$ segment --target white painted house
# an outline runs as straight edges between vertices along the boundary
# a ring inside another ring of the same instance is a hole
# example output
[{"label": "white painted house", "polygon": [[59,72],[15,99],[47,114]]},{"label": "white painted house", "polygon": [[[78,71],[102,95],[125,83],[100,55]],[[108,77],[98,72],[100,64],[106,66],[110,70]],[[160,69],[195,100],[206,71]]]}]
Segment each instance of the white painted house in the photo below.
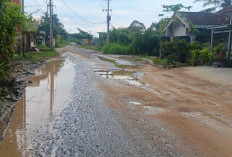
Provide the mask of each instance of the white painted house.
[{"label": "white painted house", "polygon": [[221,42],[223,42],[228,48],[228,61],[230,60],[232,37],[232,6],[231,6],[224,8],[214,13],[198,12],[176,12],[172,17],[165,28],[166,36],[167,38],[168,36],[172,42],[174,38],[178,38],[185,39],[191,42],[197,41],[202,42],[211,42],[211,47],[212,49],[214,43]]}]

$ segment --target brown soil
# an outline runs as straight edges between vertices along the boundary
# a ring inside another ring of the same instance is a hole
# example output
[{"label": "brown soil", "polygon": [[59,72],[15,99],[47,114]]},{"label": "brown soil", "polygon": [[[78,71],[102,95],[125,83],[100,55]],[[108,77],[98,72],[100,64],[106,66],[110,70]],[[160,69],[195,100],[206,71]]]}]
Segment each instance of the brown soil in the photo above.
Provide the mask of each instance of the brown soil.
[{"label": "brown soil", "polygon": [[[144,72],[144,77],[140,80],[145,83],[144,88],[116,83],[105,83],[99,85],[106,95],[106,102],[114,109],[122,111],[127,117],[143,116],[150,124],[155,126],[162,125],[164,129],[166,138],[170,140],[173,147],[180,155],[187,156],[220,156],[231,156],[232,152],[232,98],[232,86],[230,82],[226,85],[226,80],[221,77],[221,73],[215,72],[210,68],[200,67],[195,68],[187,67],[167,70],[149,65],[145,65],[132,71]],[[136,101],[142,104],[132,108],[127,105],[131,101]],[[151,111],[145,112],[147,107],[151,107]],[[207,69],[210,72],[207,76]],[[228,73],[228,78],[232,79]],[[223,75],[227,75],[225,72]]]}]

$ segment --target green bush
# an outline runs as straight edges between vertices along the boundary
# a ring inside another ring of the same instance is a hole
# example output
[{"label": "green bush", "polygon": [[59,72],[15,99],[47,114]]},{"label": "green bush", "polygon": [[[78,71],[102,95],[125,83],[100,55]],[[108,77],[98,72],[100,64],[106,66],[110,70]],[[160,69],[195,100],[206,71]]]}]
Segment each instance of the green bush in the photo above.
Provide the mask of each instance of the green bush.
[{"label": "green bush", "polygon": [[185,63],[189,60],[191,53],[191,48],[190,43],[184,40],[175,40],[177,41],[169,42],[164,42],[162,48],[163,57],[167,58],[169,62],[175,62],[173,61]]},{"label": "green bush", "polygon": [[26,19],[24,15],[22,14],[20,6],[13,5],[7,0],[1,0],[0,3],[0,51],[0,81],[3,81],[7,79],[7,73],[9,69],[10,65],[10,62],[14,55],[14,49],[13,51],[14,45],[15,47],[17,33],[16,28],[22,28],[25,24]]},{"label": "green bush", "polygon": [[26,60],[39,62],[44,60],[45,59],[46,59],[58,56],[59,55],[59,51],[58,53],[55,49],[53,50],[51,50],[38,53],[34,52],[29,52],[25,54],[25,58],[23,55],[19,55],[15,54],[14,59],[15,60]]},{"label": "green bush", "polygon": [[64,40],[59,40],[61,41],[57,40],[56,43],[55,47],[58,48],[62,48],[66,46],[67,44],[68,46],[68,41]]},{"label": "green bush", "polygon": [[103,47],[103,53],[108,54],[113,54],[126,55],[130,54],[130,47],[125,45],[121,45],[114,43],[110,43],[106,45]]},{"label": "green bush", "polygon": [[217,59],[221,62],[225,60],[226,54],[227,49],[226,48],[222,42],[220,45],[219,43],[216,47],[215,45],[213,52],[217,54]]},{"label": "green bush", "polygon": [[80,45],[78,46],[85,49],[89,49],[97,51],[102,51],[102,47],[100,46],[84,45]]},{"label": "green bush", "polygon": [[200,50],[198,49],[194,49],[191,51],[190,64],[193,66],[195,66],[199,64],[199,58]]},{"label": "green bush", "polygon": [[109,52],[110,47],[114,44],[111,43],[107,43],[109,44],[105,44],[102,49],[103,51],[103,53],[108,54]]},{"label": "green bush", "polygon": [[36,47],[41,51],[39,52],[50,51],[50,48],[44,45],[37,45]]},{"label": "green bush", "polygon": [[210,52],[210,48],[208,47],[203,48],[200,52],[199,57],[199,58],[201,62],[201,64],[205,64],[210,62],[210,58],[209,54]]},{"label": "green bush", "polygon": [[116,45],[111,46],[109,50],[110,53],[113,54],[128,55],[129,53],[129,47],[127,46],[123,46],[115,44]]},{"label": "green bush", "polygon": [[209,53],[210,63],[216,62],[214,61],[219,61],[219,58],[216,52],[211,52]]},{"label": "green bush", "polygon": [[203,46],[204,47],[208,46],[208,43],[207,45],[203,44],[202,44],[199,42],[191,42],[190,44],[189,42],[190,49],[193,50],[201,50]]}]

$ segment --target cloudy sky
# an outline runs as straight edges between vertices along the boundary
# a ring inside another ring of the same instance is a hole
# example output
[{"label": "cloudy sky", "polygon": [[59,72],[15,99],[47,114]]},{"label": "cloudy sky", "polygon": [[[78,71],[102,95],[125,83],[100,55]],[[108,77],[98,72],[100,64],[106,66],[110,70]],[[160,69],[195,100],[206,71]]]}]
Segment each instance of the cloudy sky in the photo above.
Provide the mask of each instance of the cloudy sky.
[{"label": "cloudy sky", "polygon": [[[107,0],[53,0],[55,6],[54,11],[65,26],[66,30],[72,33],[77,32],[77,28],[90,32],[95,35],[97,35],[97,32],[101,32],[106,31],[106,13],[101,10],[107,8]],[[201,3],[192,3],[193,0],[132,0],[110,0],[110,7],[112,10],[111,14],[112,18],[111,25],[115,27],[127,27],[133,20],[137,20],[143,23],[148,27],[152,22],[157,22],[160,18],[158,14],[162,13],[162,5],[167,5],[181,3],[187,6],[193,6],[192,11],[199,11],[203,9]],[[47,8],[47,4],[50,0],[25,0],[25,5],[27,13],[34,13],[33,15],[38,18],[44,12],[46,12]],[[79,18],[80,15],[83,19]]]}]

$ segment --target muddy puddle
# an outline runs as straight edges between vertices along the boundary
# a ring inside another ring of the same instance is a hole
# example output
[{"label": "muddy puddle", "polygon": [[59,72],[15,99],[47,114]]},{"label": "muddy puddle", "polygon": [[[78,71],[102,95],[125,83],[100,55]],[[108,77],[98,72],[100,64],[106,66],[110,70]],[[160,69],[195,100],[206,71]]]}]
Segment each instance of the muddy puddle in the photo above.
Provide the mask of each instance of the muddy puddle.
[{"label": "muddy puddle", "polygon": [[142,83],[138,78],[134,77],[132,77],[136,75],[137,74],[129,71],[123,71],[123,70],[112,72],[113,71],[104,70],[96,68],[95,67],[94,72],[97,74],[106,79],[113,79],[123,81],[131,85],[140,86],[142,85]]},{"label": "muddy puddle", "polygon": [[134,66],[134,64],[129,61],[119,59],[104,55],[97,55],[98,59],[99,57],[101,61],[103,58],[103,61],[107,61],[110,62],[108,61],[114,62],[119,65],[125,65]]},{"label": "muddy puddle", "polygon": [[36,71],[36,75],[28,79],[33,82],[28,85],[23,96],[16,104],[16,109],[9,126],[8,130],[6,134],[5,139],[0,145],[0,156],[3,157],[31,156],[27,154],[31,148],[31,145],[35,131],[39,129],[41,125],[45,125],[51,123],[54,117],[60,113],[65,107],[69,102],[70,92],[75,76],[75,72],[74,65],[67,56],[64,60],[53,60],[49,62],[45,65]]}]

